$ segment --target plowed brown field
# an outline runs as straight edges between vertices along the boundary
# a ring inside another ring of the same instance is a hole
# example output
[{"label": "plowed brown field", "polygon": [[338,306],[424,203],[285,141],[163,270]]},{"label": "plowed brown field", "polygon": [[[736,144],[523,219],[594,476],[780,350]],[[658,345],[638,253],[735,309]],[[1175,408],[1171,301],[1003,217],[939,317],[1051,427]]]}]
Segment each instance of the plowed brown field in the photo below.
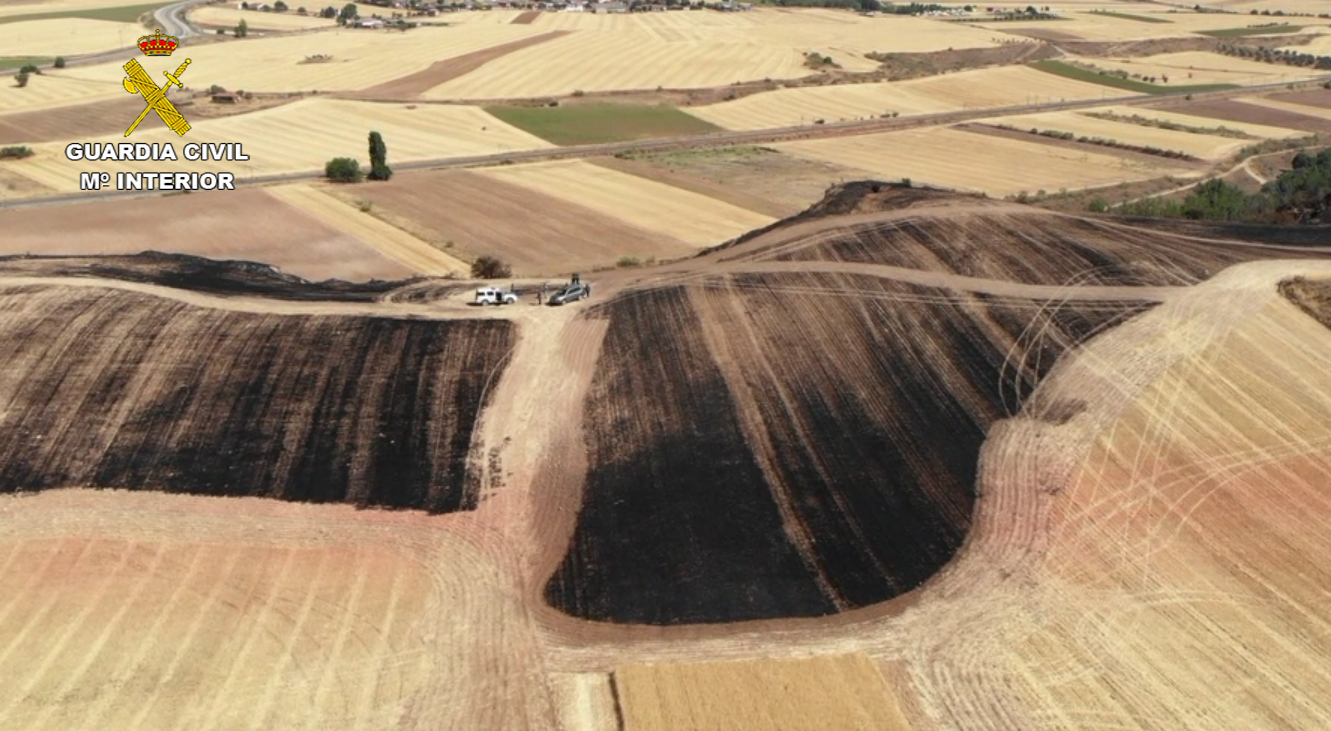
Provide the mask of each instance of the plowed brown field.
[{"label": "plowed brown field", "polygon": [[351,194],[373,203],[377,208],[402,217],[427,230],[436,246],[453,242],[459,251],[475,256],[492,255],[509,262],[517,276],[561,273],[612,265],[623,256],[673,258],[694,253],[696,247],[664,234],[643,229],[593,210],[489,177],[466,171],[435,171],[352,188]]},{"label": "plowed brown field", "polygon": [[467,458],[486,387],[511,345],[511,324],[497,321],[419,322],[375,318],[272,316],[219,312],[123,291],[53,287],[0,290],[4,367],[0,382],[0,431],[9,437],[0,448],[0,492],[74,486],[149,488],[197,494],[263,496],[303,502],[338,502],[444,512],[471,507],[478,495],[467,485]]},{"label": "plowed brown field", "polygon": [[323,224],[259,189],[219,192],[200,192],[170,198],[170,216],[164,216],[163,199],[153,198],[91,202],[57,208],[41,207],[0,210],[0,254],[126,254],[152,250],[177,252],[217,258],[261,261],[310,280],[337,278],[346,280],[397,279],[410,276],[413,271],[377,252],[373,247]]}]

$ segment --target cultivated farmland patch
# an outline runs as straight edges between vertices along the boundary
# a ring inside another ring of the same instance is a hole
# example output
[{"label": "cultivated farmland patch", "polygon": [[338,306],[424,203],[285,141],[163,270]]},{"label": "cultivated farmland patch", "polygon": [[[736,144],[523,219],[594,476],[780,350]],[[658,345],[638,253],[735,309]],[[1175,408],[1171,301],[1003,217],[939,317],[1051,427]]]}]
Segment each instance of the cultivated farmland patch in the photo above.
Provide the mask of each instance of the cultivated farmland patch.
[{"label": "cultivated farmland patch", "polygon": [[1189,171],[1160,157],[1160,162],[1098,153],[944,128],[935,128],[782,143],[773,146],[792,154],[823,160],[866,171],[877,178],[894,181],[904,178],[950,188],[981,191],[998,197],[1029,191],[1096,187],[1172,174],[1187,175]]},{"label": "cultivated farmland patch", "polygon": [[[885,282],[869,275],[746,274],[683,287],[634,292],[605,306],[611,322],[584,419],[591,465],[578,525],[564,562],[547,586],[547,601],[574,616],[612,622],[672,624],[820,615],[883,601],[916,588],[950,559],[970,525],[978,451],[988,425],[1019,403],[1060,351],[1135,309],[1134,303],[1059,311],[1043,323],[1037,343],[1023,333],[1042,308],[1038,303],[987,304],[947,290]],[[835,345],[818,346],[820,334],[835,335]]]},{"label": "cultivated farmland patch", "polygon": [[[1258,244],[1248,245],[1233,241],[1220,242],[1202,235],[1174,235],[1112,221],[1031,211],[993,211],[940,215],[936,212],[855,228],[854,234],[812,244],[751,250],[753,256],[786,261],[830,260],[894,266],[922,270],[941,269],[969,277],[1040,284],[1163,286],[1194,284],[1235,263],[1271,258],[1272,252]],[[1331,257],[1331,248],[1309,248],[1306,252],[1282,251],[1280,256],[1301,259]]]},{"label": "cultivated farmland patch", "polygon": [[37,495],[0,497],[7,518],[0,531],[0,621],[9,681],[0,690],[0,726],[38,731],[113,728],[165,731],[186,724],[195,728],[353,729],[363,724],[414,731],[473,726],[508,731],[555,726],[540,669],[539,650],[516,595],[495,558],[455,527],[425,516],[257,500],[83,490],[58,490]]},{"label": "cultivated farmland patch", "polygon": [[123,89],[117,89],[104,83],[69,77],[61,71],[46,71],[41,74],[31,75],[28,84],[21,89],[11,81],[0,82],[0,113],[6,114],[39,110],[100,100],[121,99],[125,96]]},{"label": "cultivated farmland patch", "polygon": [[677,729],[779,728],[791,731],[817,731],[823,729],[880,729],[886,731],[907,731],[911,728],[874,661],[862,654],[798,659],[632,665],[614,671],[624,710],[624,728],[630,731],[673,731]]},{"label": "cultivated farmland patch", "polygon": [[[531,97],[620,89],[693,88],[724,86],[738,81],[803,78],[816,72],[804,66],[804,54],[816,50],[849,70],[868,71],[878,65],[863,56],[874,51],[914,52],[998,46],[990,31],[908,17],[865,18],[834,11],[808,10],[792,13],[762,8],[743,14],[690,12],[601,15],[578,13],[544,13],[528,27],[543,30],[559,29],[576,31],[568,37],[508,56],[466,76],[435,88],[426,97],[476,99]],[[633,63],[605,63],[607,58],[633,59]]]},{"label": "cultivated farmland patch", "polygon": [[[1238,84],[1242,85],[1283,82],[1315,77],[1319,74],[1312,69],[1266,63],[1202,51],[1188,51],[1125,59],[1103,58],[1070,58],[1100,69],[1121,71],[1142,76],[1156,77],[1156,84],[1167,86],[1185,86],[1207,84]],[[1162,81],[1166,76],[1169,82]]]},{"label": "cultivated farmland patch", "polygon": [[331,18],[323,18],[313,14],[307,15],[300,15],[293,12],[263,12],[256,10],[244,10],[233,7],[205,6],[190,9],[188,16],[190,20],[204,27],[219,27],[231,30],[243,20],[249,29],[287,31],[320,28],[332,28],[337,26],[336,20]]},{"label": "cultivated farmland patch", "polygon": [[[246,39],[242,42],[201,45],[190,49],[189,87],[205,89],[214,84],[233,90],[239,89],[253,92],[356,91],[429,68],[433,63],[541,33],[530,26],[468,24],[465,30],[459,27],[418,27],[405,34],[345,29]],[[120,79],[124,76],[121,61],[63,69],[65,75],[102,82],[121,94]],[[141,57],[141,63],[152,78],[160,79],[162,70],[174,71],[180,59]],[[330,63],[302,63],[308,56],[332,55]]]},{"label": "cultivated farmland patch", "polygon": [[[811,124],[820,118],[828,122],[879,117],[896,113],[902,116],[1086,99],[1102,98],[1110,94],[1103,87],[1047,74],[1022,66],[988,68],[898,82],[793,88],[755,94],[731,101],[705,106],[685,108],[686,112],[728,129],[759,129]],[[1116,91],[1113,96],[1129,95]]]},{"label": "cultivated farmland patch", "polygon": [[[1267,104],[1261,104],[1257,98],[1249,98],[1242,101],[1234,100],[1222,100],[1197,102],[1178,108],[1178,112],[1204,119],[1221,120],[1281,127],[1317,134],[1331,134],[1331,119],[1326,119],[1307,113],[1291,111],[1290,106],[1278,107]],[[1311,111],[1315,108],[1295,107]]]},{"label": "cultivated farmland patch", "polygon": [[648,179],[575,160],[530,164],[480,170],[479,174],[585,207],[635,226],[675,238],[696,247],[715,245],[742,233],[772,223],[773,218]]},{"label": "cultivated farmland patch", "polygon": [[116,289],[50,287],[4,294],[8,316],[3,323],[5,377],[0,378],[0,403],[8,404],[0,423],[0,492],[82,486],[148,489],[195,494],[257,496],[302,502],[332,502],[444,512],[470,508],[476,496],[467,483],[471,437],[488,380],[497,373],[513,338],[513,325],[500,321],[427,322],[360,317],[259,315],[212,310]]},{"label": "cultivated farmland patch", "polygon": [[[216,169],[229,170],[239,177],[298,172],[322,172],[327,161],[334,157],[357,157],[366,168],[366,136],[369,130],[380,131],[387,146],[390,162],[552,147],[546,141],[506,125],[477,108],[452,105],[410,105],[322,99],[303,100],[278,107],[235,116],[199,121],[189,133],[191,143],[241,142],[250,162],[215,162]],[[13,163],[16,170],[59,190],[78,190],[79,172],[88,170],[89,163],[66,160],[62,143],[33,144],[36,156]],[[153,170],[168,172],[199,172],[198,163],[182,159],[154,163]],[[163,127],[135,134],[138,142],[173,142],[179,139],[175,133]],[[97,161],[95,169],[112,173],[143,171],[142,163]],[[122,134],[87,141],[113,143],[124,139]],[[446,136],[439,135],[441,129],[449,130]]]},{"label": "cultivated farmland patch", "polygon": [[340,279],[350,281],[406,279],[413,270],[381,254],[373,247],[337,229],[332,228],[258,189],[220,192],[200,192],[172,198],[171,217],[161,216],[161,199],[149,198],[115,201],[96,201],[67,206],[54,218],[50,209],[41,207],[0,210],[0,228],[6,232],[0,239],[0,254],[12,255],[101,254],[132,254],[147,250],[182,253],[213,258],[265,262],[284,272],[311,280]]},{"label": "cultivated farmland patch", "polygon": [[581,205],[516,186],[493,177],[469,171],[429,171],[352,188],[347,193],[371,202],[375,208],[406,219],[430,232],[433,245],[472,256],[489,255],[508,261],[518,276],[561,273],[612,265],[622,257],[633,256],[641,261],[681,257],[696,251],[696,247],[667,235],[639,227]]},{"label": "cultivated farmland patch", "polygon": [[1040,114],[997,117],[979,121],[993,125],[1008,125],[1020,131],[1036,130],[1071,133],[1078,139],[1083,137],[1172,152],[1180,152],[1206,160],[1219,160],[1250,144],[1250,140],[1169,130],[1098,118],[1075,112],[1053,112]]},{"label": "cultivated farmland patch", "polygon": [[75,18],[23,21],[14,23],[0,23],[0,56],[48,56],[88,54],[133,47],[139,37],[146,34],[144,28],[135,24]]},{"label": "cultivated farmland patch", "polygon": [[1262,97],[1243,98],[1241,101],[1259,106],[1305,116],[1312,117],[1322,120],[1331,121],[1331,109],[1328,105],[1308,104],[1299,102]]}]

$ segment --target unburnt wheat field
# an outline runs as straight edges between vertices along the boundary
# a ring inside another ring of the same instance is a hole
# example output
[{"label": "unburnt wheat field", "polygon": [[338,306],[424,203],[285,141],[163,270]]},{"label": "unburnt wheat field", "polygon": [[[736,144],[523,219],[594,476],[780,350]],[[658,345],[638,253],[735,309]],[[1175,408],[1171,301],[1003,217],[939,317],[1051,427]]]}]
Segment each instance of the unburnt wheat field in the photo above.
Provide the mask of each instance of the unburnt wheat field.
[{"label": "unburnt wheat field", "polygon": [[0,491],[86,486],[234,496],[263,496],[295,501],[336,502],[448,512],[468,507],[467,457],[487,378],[494,376],[512,340],[512,324],[500,321],[426,322],[373,317],[254,314],[204,308],[135,292],[89,287],[0,285],[0,404]]}]

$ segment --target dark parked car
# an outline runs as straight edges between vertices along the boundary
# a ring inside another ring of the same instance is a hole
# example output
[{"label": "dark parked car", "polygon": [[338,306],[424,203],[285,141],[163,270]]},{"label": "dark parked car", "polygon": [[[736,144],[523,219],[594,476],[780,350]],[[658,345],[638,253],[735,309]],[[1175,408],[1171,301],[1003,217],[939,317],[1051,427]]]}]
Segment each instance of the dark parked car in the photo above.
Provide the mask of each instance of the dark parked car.
[{"label": "dark parked car", "polygon": [[591,293],[590,285],[582,282],[575,282],[562,287],[551,296],[548,301],[548,305],[560,305],[589,297]]}]

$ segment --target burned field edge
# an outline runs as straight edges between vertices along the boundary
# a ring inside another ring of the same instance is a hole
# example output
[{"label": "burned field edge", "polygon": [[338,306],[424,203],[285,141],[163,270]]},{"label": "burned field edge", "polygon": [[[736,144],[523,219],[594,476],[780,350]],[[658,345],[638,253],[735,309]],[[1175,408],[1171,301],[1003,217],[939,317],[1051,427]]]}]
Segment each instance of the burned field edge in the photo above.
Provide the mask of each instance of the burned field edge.
[{"label": "burned field edge", "polygon": [[81,256],[51,256],[29,255],[0,256],[0,285],[6,276],[97,278],[156,285],[222,296],[255,296],[288,301],[373,302],[385,293],[413,282],[415,280],[377,281],[357,283],[334,280],[313,282],[282,272],[267,264],[235,260],[217,260],[185,254],[147,251],[131,255]]},{"label": "burned field edge", "polygon": [[484,404],[486,382],[499,375],[516,335],[508,321],[428,321],[349,316],[263,315],[215,310],[113,289],[49,286],[6,287],[0,279],[0,442],[0,493],[72,486],[154,490],[216,496],[253,496],[295,501],[448,512],[473,508],[477,496],[468,463],[474,425]]},{"label": "burned field edge", "polygon": [[[787,261],[830,260],[934,270],[941,268],[965,276],[1000,279],[1024,283],[1137,286],[1167,286],[1200,282],[1228,265],[1278,257],[1325,258],[1331,255],[1326,230],[1308,232],[1306,227],[1265,227],[1194,223],[1156,226],[1152,220],[1115,221],[1032,212],[997,212],[949,216],[944,212],[923,211],[919,217],[857,227],[851,235],[840,236],[818,245],[773,254],[773,259]],[[1273,243],[1306,247],[1307,251],[1274,252],[1245,242],[1245,238],[1254,244]],[[1188,237],[1240,239],[1224,243],[1203,241]]]},{"label": "burned field edge", "polygon": [[701,623],[775,616],[824,615],[834,610],[781,528],[781,519],[746,444],[721,372],[703,342],[701,323],[681,288],[634,293],[601,306],[596,313],[611,320],[585,407],[584,422],[590,468],[576,531],[565,560],[546,586],[547,603],[572,615],[595,620],[645,624]]},{"label": "burned field edge", "polygon": [[[918,587],[953,557],[970,528],[979,451],[989,426],[1014,411],[1061,354],[1092,335],[1148,307],[1141,303],[1062,304],[990,298],[850,274],[741,274],[692,285],[627,292],[598,311],[611,322],[583,417],[589,460],[583,507],[566,557],[546,586],[546,602],[572,616],[604,622],[665,625],[819,616],[882,602]],[[703,327],[715,327],[732,349],[729,375],[708,348]]]},{"label": "burned field edge", "polygon": [[1297,276],[1280,282],[1278,288],[1280,294],[1327,328],[1331,328],[1331,280],[1315,279]]}]

